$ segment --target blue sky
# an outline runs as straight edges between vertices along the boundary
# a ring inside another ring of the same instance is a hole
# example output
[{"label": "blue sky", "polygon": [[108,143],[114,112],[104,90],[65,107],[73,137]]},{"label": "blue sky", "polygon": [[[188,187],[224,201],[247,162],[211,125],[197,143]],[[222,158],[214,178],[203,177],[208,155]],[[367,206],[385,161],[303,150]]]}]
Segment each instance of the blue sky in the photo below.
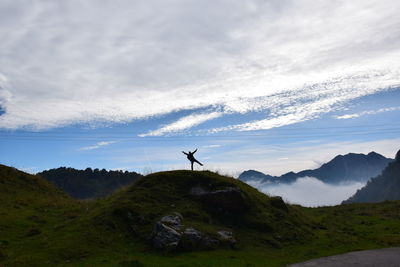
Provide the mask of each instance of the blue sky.
[{"label": "blue sky", "polygon": [[232,175],[248,169],[255,169],[274,175],[316,167],[337,155],[352,152],[367,153],[373,150],[391,158],[400,147],[400,19],[397,13],[400,4],[395,1],[177,1],[85,1],[5,1],[0,4],[0,163],[33,172],[62,166],[133,170],[143,173],[165,170],[188,168],[189,164],[181,152],[198,148],[197,157],[209,169]]}]

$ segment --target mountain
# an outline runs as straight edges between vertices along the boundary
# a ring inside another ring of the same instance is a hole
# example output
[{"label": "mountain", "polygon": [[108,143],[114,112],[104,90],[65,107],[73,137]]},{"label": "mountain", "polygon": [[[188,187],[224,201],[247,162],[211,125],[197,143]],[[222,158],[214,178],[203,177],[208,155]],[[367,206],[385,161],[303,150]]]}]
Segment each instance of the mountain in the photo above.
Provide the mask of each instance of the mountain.
[{"label": "mountain", "polygon": [[351,153],[344,155],[338,155],[329,162],[324,164],[319,168],[312,170],[305,170],[297,173],[291,172],[285,174],[281,176],[270,176],[257,171],[252,170],[246,171],[239,175],[239,179],[246,182],[247,181],[255,180],[264,183],[292,183],[298,178],[307,176],[316,178],[326,183],[333,184],[352,181],[360,181],[364,182],[381,173],[382,171],[393,159],[387,158],[375,152],[370,152],[368,155]]},{"label": "mountain", "polygon": [[78,170],[73,168],[59,167],[61,168],[47,170],[36,174],[51,182],[63,190],[71,196],[78,199],[85,199],[103,197],[122,187],[132,184],[136,179],[143,176],[135,172],[110,171],[88,168],[84,170]]},{"label": "mountain", "polygon": [[397,153],[395,161],[389,164],[383,171],[380,175],[372,179],[368,182],[366,186],[360,189],[351,197],[347,200],[342,202],[345,204],[359,202],[380,202],[388,200],[400,200],[400,149]]}]

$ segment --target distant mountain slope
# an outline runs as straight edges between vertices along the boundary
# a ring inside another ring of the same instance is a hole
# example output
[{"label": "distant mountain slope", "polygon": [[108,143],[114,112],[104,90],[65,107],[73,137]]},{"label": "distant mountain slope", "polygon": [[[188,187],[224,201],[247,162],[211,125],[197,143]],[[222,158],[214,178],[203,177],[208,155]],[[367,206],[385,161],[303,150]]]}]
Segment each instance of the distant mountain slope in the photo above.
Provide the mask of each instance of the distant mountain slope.
[{"label": "distant mountain slope", "polygon": [[400,149],[397,153],[395,162],[390,163],[383,171],[382,174],[370,180],[367,185],[356,192],[356,194],[351,197],[347,200],[342,202],[345,204],[359,202],[379,202],[389,200],[400,200]]},{"label": "distant mountain slope", "polygon": [[88,168],[84,170],[79,170],[72,168],[60,167],[60,168],[48,170],[36,174],[53,183],[71,196],[78,199],[84,199],[102,197],[106,196],[118,189],[134,182],[138,178],[143,176],[135,172],[110,171]]},{"label": "distant mountain slope", "polygon": [[297,173],[291,172],[285,174],[281,176],[270,176],[257,171],[251,170],[243,172],[238,178],[243,181],[257,180],[261,182],[280,183],[292,183],[298,178],[307,176],[314,177],[326,183],[334,184],[343,182],[354,181],[367,181],[371,178],[381,173],[382,171],[393,159],[387,158],[375,152],[372,152],[367,155],[351,153],[344,155],[339,155],[327,163],[324,164],[319,168],[312,170],[305,170]]}]

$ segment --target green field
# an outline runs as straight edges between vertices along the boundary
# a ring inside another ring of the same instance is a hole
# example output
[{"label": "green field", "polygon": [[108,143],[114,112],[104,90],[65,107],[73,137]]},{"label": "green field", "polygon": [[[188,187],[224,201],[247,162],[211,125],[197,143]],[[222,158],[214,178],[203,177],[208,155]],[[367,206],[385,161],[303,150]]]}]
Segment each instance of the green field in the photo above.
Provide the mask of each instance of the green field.
[{"label": "green field", "polygon": [[[0,166],[0,266],[280,266],[313,258],[357,250],[387,247],[400,246],[400,201],[371,204],[352,204],[332,207],[306,208],[294,205],[280,206],[276,198],[272,198],[237,180],[210,172],[175,171],[151,174],[139,180],[135,184],[120,191],[107,198],[83,202],[72,199],[39,177],[27,174],[6,166]],[[221,248],[188,252],[158,251],[151,247],[149,237],[155,222],[172,211],[182,213],[184,226],[193,227],[211,236],[218,230],[228,230],[233,232],[237,241],[235,248]],[[200,186],[215,190],[231,187],[239,188],[245,195],[248,209],[240,213],[221,213],[190,196],[190,189],[196,186]]]}]

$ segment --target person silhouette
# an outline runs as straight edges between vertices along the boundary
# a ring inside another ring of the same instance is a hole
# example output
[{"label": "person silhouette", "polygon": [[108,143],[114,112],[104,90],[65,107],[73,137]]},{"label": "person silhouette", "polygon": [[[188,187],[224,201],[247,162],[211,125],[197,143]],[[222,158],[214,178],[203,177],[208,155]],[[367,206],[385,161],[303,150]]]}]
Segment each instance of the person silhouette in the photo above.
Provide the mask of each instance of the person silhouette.
[{"label": "person silhouette", "polygon": [[197,152],[197,149],[192,152],[188,151],[188,153],[187,153],[183,151],[181,152],[183,153],[188,156],[187,157],[187,158],[191,163],[191,169],[193,172],[193,165],[195,161],[197,163],[202,166],[204,165],[201,163],[196,159],[195,159],[193,155]]}]

